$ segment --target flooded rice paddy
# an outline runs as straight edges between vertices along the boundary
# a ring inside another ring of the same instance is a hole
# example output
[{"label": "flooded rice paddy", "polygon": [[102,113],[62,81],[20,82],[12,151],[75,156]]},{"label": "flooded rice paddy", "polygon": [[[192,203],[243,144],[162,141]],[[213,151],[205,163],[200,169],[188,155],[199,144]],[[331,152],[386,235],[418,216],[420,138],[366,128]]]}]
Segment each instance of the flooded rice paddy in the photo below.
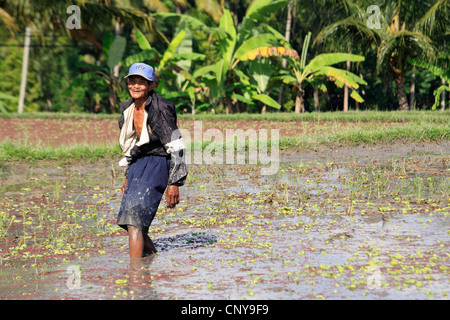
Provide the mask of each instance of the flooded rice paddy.
[{"label": "flooded rice paddy", "polygon": [[391,149],[391,153],[378,149],[371,153],[362,150],[335,150],[324,156],[305,156],[300,153],[283,155],[277,174],[266,177],[260,174],[261,167],[256,165],[191,165],[187,184],[180,188],[181,203],[174,209],[166,209],[162,203],[149,232],[159,252],[130,266],[127,234],[114,224],[121,199],[122,173],[114,161],[91,164],[67,164],[5,165],[1,166],[0,215],[0,299],[312,299],[448,299],[450,290],[450,262],[449,151],[427,149],[409,151]]}]

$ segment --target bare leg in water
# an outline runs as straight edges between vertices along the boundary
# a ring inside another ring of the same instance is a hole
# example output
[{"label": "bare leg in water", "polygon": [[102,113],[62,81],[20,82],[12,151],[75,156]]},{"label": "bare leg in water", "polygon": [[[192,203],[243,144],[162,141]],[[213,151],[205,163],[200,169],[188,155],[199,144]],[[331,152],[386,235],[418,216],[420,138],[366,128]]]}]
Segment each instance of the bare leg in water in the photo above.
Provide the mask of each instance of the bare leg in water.
[{"label": "bare leg in water", "polygon": [[128,224],[129,246],[129,253],[131,259],[136,258],[140,258],[144,256],[144,254],[149,254],[156,253],[157,251],[153,243],[150,238],[147,234],[143,235],[141,230],[133,226],[129,225]]}]

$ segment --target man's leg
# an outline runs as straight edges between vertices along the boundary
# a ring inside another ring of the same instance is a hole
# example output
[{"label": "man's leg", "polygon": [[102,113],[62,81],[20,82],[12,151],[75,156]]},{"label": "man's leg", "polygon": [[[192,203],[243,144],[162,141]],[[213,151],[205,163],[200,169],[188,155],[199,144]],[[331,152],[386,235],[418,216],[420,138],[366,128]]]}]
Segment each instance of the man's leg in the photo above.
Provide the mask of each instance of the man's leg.
[{"label": "man's leg", "polygon": [[140,258],[143,256],[144,244],[144,240],[143,235],[141,230],[131,225],[128,225],[129,245],[129,250],[130,258]]},{"label": "man's leg", "polygon": [[157,252],[157,251],[152,241],[148,235],[149,234],[145,234],[144,236],[143,234],[144,242],[144,253],[148,254],[152,254]]},{"label": "man's leg", "polygon": [[147,234],[143,235],[141,230],[131,225],[128,225],[129,243],[129,248],[130,258],[138,258],[143,257],[144,252],[148,254],[156,253],[157,251],[151,239]]}]

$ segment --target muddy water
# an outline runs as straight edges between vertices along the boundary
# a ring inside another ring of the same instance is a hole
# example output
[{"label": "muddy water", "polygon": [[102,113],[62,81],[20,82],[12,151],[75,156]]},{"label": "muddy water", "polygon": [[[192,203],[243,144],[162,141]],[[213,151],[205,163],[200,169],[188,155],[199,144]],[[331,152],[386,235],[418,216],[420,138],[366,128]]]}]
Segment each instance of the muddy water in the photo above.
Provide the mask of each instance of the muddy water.
[{"label": "muddy water", "polygon": [[191,166],[187,184],[180,189],[182,201],[176,209],[167,209],[161,206],[150,231],[159,253],[130,263],[128,256],[128,240],[124,231],[114,225],[120,201],[120,187],[123,181],[120,170],[111,163],[80,165],[2,167],[1,193],[2,231],[1,245],[0,298],[5,299],[429,299],[447,299],[450,288],[449,264],[450,224],[448,169],[450,164],[449,154],[429,151],[425,153],[364,154],[312,159],[295,155],[284,156],[277,175],[260,176],[260,167],[247,165]]}]

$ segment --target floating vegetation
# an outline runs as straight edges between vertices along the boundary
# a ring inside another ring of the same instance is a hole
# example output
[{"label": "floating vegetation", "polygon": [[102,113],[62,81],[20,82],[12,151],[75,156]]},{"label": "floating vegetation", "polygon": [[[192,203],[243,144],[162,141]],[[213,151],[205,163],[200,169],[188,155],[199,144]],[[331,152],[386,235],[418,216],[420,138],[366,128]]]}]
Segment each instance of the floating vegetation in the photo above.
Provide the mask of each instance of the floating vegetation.
[{"label": "floating vegetation", "polygon": [[255,165],[191,166],[186,185],[180,189],[181,201],[175,209],[161,207],[149,232],[159,252],[145,259],[138,270],[130,269],[128,254],[128,239],[125,232],[114,224],[121,197],[120,188],[122,181],[110,173],[121,171],[109,162],[102,166],[87,164],[53,166],[43,165],[3,166],[0,208],[0,296],[5,299],[57,299],[61,298],[116,299],[195,299],[200,298],[223,299],[448,299],[450,259],[449,155],[428,152],[365,157],[362,148],[359,157],[348,156],[347,161],[330,158],[326,161],[301,160],[290,155],[281,165],[277,174],[263,177]]}]

